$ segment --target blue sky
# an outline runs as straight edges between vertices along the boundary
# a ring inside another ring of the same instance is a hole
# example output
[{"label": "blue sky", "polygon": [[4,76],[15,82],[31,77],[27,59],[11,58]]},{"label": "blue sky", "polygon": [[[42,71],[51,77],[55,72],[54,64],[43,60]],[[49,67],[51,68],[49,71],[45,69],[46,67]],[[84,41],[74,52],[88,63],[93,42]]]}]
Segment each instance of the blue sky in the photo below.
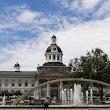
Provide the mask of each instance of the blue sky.
[{"label": "blue sky", "polygon": [[13,70],[13,66],[17,61],[19,62],[21,66],[21,70],[36,70],[36,68],[38,64],[42,65],[45,61],[45,56],[44,56],[46,48],[50,45],[51,41],[50,39],[53,34],[55,34],[57,38],[58,45],[62,48],[64,54],[63,61],[65,64],[69,64],[70,59],[84,55],[93,48],[94,48],[98,47],[102,49],[108,54],[110,54],[109,49],[110,47],[109,42],[110,38],[109,34],[110,26],[110,0],[0,0],[0,56],[0,61],[1,65],[0,70]]}]

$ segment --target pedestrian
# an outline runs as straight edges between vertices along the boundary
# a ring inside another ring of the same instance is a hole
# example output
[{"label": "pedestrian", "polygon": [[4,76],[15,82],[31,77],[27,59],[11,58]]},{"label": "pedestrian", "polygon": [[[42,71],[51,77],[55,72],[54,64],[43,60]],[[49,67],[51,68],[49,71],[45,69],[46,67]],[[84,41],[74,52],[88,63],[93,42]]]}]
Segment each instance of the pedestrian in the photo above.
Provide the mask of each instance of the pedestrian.
[{"label": "pedestrian", "polygon": [[44,110],[49,110],[49,101],[46,99],[44,102]]}]

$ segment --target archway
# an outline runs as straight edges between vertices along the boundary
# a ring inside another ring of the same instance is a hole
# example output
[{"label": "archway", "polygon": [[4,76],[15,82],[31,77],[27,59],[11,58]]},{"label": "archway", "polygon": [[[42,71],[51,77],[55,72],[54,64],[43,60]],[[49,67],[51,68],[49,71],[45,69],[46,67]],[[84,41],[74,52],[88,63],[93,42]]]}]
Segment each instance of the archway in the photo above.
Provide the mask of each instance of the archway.
[{"label": "archway", "polygon": [[68,81],[73,81],[86,82],[95,83],[100,84],[105,86],[110,87],[110,84],[108,83],[96,80],[87,79],[75,78],[66,78],[62,79],[52,80],[41,84],[32,88],[28,91],[25,93],[13,103],[12,104],[12,105],[16,105],[26,96],[38,88],[39,88],[48,84],[51,84],[59,82]]}]

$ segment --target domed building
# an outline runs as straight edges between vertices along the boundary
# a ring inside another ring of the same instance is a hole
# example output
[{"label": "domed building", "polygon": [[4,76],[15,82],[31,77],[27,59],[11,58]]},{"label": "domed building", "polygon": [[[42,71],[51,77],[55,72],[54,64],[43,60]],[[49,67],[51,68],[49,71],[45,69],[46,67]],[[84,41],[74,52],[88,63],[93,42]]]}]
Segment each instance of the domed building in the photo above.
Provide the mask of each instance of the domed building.
[{"label": "domed building", "polygon": [[[46,49],[45,56],[46,61],[42,66],[38,66],[37,69],[37,71],[20,71],[20,64],[18,62],[14,65],[15,71],[0,71],[0,85],[1,91],[8,90],[9,92],[13,92],[19,90],[23,93],[32,88],[44,82],[46,82],[52,80],[64,78],[70,77],[68,75],[69,72],[70,74],[70,68],[63,64],[63,53],[60,47],[56,44],[57,39],[55,35],[53,35],[51,39],[51,45]],[[64,88],[65,84],[62,83],[64,82],[59,82],[61,83],[48,84],[44,87],[38,89],[32,94],[36,99],[48,97],[54,97],[61,98],[61,89]],[[8,78],[7,76],[8,74]]]},{"label": "domed building", "polygon": [[[45,54],[46,62],[42,65],[44,66],[41,66],[37,67],[37,71],[38,73],[37,77],[36,81],[37,79],[37,84],[40,84],[44,82],[57,79],[66,78],[68,77],[68,73],[70,73],[70,68],[63,64],[62,60],[63,56],[62,50],[61,49],[56,43],[56,37],[54,34],[51,39],[51,44],[47,49]],[[60,98],[61,98],[61,90],[63,86],[62,82],[58,83],[52,84],[51,85],[47,84],[47,87],[45,87],[40,90],[41,96],[42,97],[46,97],[44,96],[51,97],[53,98],[54,96]],[[45,92],[43,91],[46,90]]]}]

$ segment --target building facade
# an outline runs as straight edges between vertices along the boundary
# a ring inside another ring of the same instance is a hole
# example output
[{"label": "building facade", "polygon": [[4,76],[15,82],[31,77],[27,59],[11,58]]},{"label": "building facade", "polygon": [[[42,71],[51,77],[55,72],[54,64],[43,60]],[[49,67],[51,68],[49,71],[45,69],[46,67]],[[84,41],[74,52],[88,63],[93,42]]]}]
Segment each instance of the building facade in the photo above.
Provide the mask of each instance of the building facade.
[{"label": "building facade", "polygon": [[[1,91],[6,90],[10,91],[8,92],[20,90],[23,93],[32,88],[44,82],[46,82],[52,80],[63,78],[65,78],[69,77],[68,74],[69,72],[70,74],[70,68],[63,64],[62,60],[63,58],[63,53],[60,47],[57,45],[56,41],[56,37],[54,34],[51,39],[51,44],[47,49],[45,53],[46,62],[41,66],[39,66],[37,67],[37,71],[20,71],[20,64],[17,63],[14,65],[15,71],[0,71],[0,89]],[[40,88],[35,91],[34,90],[33,96],[36,98],[47,97],[51,97],[53,98],[54,96],[58,98],[62,97],[61,96],[61,89],[62,89],[64,85],[63,82],[59,82],[61,83],[49,84],[48,84],[44,87]]]}]

